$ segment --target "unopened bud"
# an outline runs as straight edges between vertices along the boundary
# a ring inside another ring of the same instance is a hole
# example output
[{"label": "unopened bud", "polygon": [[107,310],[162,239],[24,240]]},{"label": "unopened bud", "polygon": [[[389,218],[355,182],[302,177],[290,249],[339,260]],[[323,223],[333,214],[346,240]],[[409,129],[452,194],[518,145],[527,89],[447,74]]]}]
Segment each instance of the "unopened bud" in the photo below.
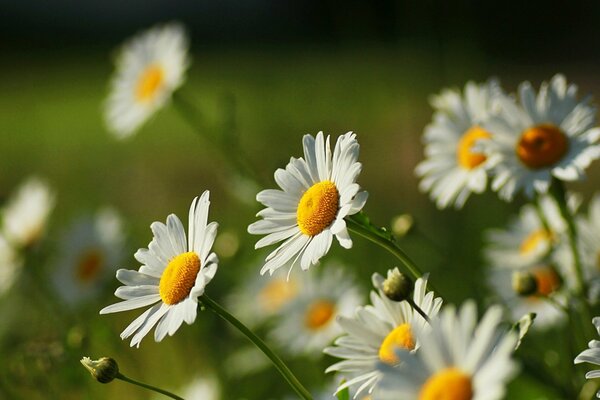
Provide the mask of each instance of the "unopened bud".
[{"label": "unopened bud", "polygon": [[117,362],[113,359],[108,357],[103,357],[98,360],[92,360],[88,357],[85,357],[80,360],[82,364],[91,374],[98,382],[103,383],[108,383],[115,379],[119,375],[119,370]]},{"label": "unopened bud", "polygon": [[535,277],[532,273],[528,272],[522,272],[518,271],[513,273],[512,278],[512,286],[514,291],[521,296],[528,296],[532,295],[536,293],[538,288],[537,281]]},{"label": "unopened bud", "polygon": [[402,301],[407,299],[410,297],[413,287],[413,282],[407,277],[398,270],[398,268],[394,268],[393,270],[388,271],[387,277],[383,283],[383,291],[386,296],[390,299],[394,301]]},{"label": "unopened bud", "polygon": [[402,214],[393,218],[391,227],[393,234],[399,237],[402,237],[409,233],[409,231],[413,228],[414,224],[414,218],[409,214]]}]

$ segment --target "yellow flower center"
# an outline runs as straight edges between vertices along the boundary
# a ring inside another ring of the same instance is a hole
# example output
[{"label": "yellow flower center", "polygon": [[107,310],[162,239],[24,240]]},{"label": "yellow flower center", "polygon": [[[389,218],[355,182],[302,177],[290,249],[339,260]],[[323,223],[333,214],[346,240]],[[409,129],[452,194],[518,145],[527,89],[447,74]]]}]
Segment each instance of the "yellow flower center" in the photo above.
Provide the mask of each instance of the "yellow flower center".
[{"label": "yellow flower center", "polygon": [[162,301],[169,305],[177,304],[188,296],[195,283],[196,278],[201,266],[200,260],[198,256],[195,252],[187,252],[178,255],[171,260],[163,272],[159,284],[159,291]]},{"label": "yellow flower center", "polygon": [[545,229],[538,229],[538,230],[531,232],[522,242],[519,249],[520,254],[524,256],[534,251],[538,246],[544,242],[550,242],[553,238],[553,233]]},{"label": "yellow flower center", "polygon": [[551,166],[560,160],[566,154],[569,144],[567,137],[559,128],[551,124],[542,124],[526,129],[522,134],[517,146],[516,151],[518,157],[524,165],[532,169],[539,169]]},{"label": "yellow flower center", "polygon": [[163,68],[156,64],[152,64],[143,71],[137,83],[136,90],[136,99],[141,102],[151,101],[156,95],[164,83],[164,73]]},{"label": "yellow flower center", "polygon": [[89,283],[93,281],[98,275],[102,268],[103,260],[104,260],[103,253],[97,249],[89,249],[82,253],[76,265],[76,275],[77,279],[83,283]]},{"label": "yellow flower center", "polygon": [[561,285],[561,281],[559,276],[553,268],[549,267],[541,267],[533,270],[532,273],[535,278],[537,285],[537,290],[536,294],[543,296],[547,296],[559,289]]},{"label": "yellow flower center", "polygon": [[335,314],[335,304],[328,300],[318,300],[309,305],[306,311],[305,320],[305,325],[308,329],[313,330],[317,330],[322,328],[328,324]]},{"label": "yellow flower center", "polygon": [[263,287],[258,296],[258,301],[263,309],[269,312],[277,312],[279,309],[296,295],[298,291],[297,284],[292,281],[287,281],[284,279],[273,279]]},{"label": "yellow flower center", "polygon": [[478,126],[474,126],[465,132],[459,141],[456,152],[458,163],[463,168],[468,170],[473,169],[481,164],[486,160],[486,156],[482,153],[472,151],[472,148],[477,141],[483,139],[487,139],[491,137],[491,134]]},{"label": "yellow flower center", "polygon": [[474,397],[471,377],[459,369],[454,367],[450,367],[442,370],[432,375],[425,383],[422,387],[419,394],[419,400],[470,400]]},{"label": "yellow flower center", "polygon": [[297,221],[299,228],[304,235],[313,236],[319,234],[334,221],[339,208],[339,193],[334,183],[328,180],[313,184],[303,195],[298,205],[297,212]]},{"label": "yellow flower center", "polygon": [[383,341],[379,350],[379,356],[380,360],[388,364],[393,365],[397,364],[400,361],[394,351],[399,348],[409,350],[413,350],[415,347],[415,341],[412,332],[411,327],[409,323],[403,323],[390,332]]}]

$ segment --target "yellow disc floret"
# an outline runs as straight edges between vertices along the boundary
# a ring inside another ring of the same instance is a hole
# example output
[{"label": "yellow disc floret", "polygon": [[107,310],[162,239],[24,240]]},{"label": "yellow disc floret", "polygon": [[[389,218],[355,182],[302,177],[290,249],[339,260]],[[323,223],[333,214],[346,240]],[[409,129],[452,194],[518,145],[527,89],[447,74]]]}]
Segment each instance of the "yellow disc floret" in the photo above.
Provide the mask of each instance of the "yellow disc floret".
[{"label": "yellow disc floret", "polygon": [[288,281],[282,278],[274,278],[261,289],[258,295],[258,299],[259,303],[263,309],[269,312],[276,312],[280,309],[298,293],[298,286],[295,281]]},{"label": "yellow disc floret", "polygon": [[568,150],[569,144],[567,137],[559,128],[551,124],[540,124],[527,129],[522,134],[517,145],[516,154],[523,164],[532,169],[539,169],[549,167],[561,160]]},{"label": "yellow disc floret", "polygon": [[136,88],[136,99],[141,102],[144,102],[152,100],[160,90],[164,82],[164,71],[159,65],[152,64],[143,71],[138,80]]},{"label": "yellow disc floret", "polygon": [[519,251],[521,255],[526,255],[532,252],[537,249],[540,245],[545,243],[548,244],[553,240],[553,236],[552,232],[545,229],[540,229],[532,232],[522,241],[520,246]]},{"label": "yellow disc floret", "polygon": [[547,296],[559,289],[561,285],[561,281],[559,276],[555,270],[551,267],[541,267],[533,269],[532,273],[535,278],[537,286],[537,290],[536,294],[543,296]]},{"label": "yellow disc floret", "polygon": [[478,126],[473,126],[463,134],[457,146],[457,160],[459,165],[465,169],[469,170],[475,168],[486,161],[486,157],[483,153],[475,152],[471,149],[479,139],[488,139],[492,136],[490,133]]},{"label": "yellow disc floret", "polygon": [[169,305],[177,304],[188,296],[195,283],[196,278],[201,267],[201,263],[198,255],[194,252],[186,252],[174,257],[169,263],[162,274],[159,285],[159,291],[162,301]]},{"label": "yellow disc floret", "polygon": [[317,300],[308,306],[306,311],[305,318],[305,326],[311,330],[318,330],[322,328],[328,324],[334,316],[336,307],[334,303],[329,300]]},{"label": "yellow disc floret", "polygon": [[82,253],[78,260],[76,267],[76,275],[78,280],[84,283],[88,283],[93,281],[97,277],[99,273],[102,268],[103,260],[104,258],[102,252],[97,249],[89,249]]},{"label": "yellow disc floret", "polygon": [[457,368],[451,367],[442,370],[434,374],[425,382],[420,391],[419,396],[419,400],[471,400],[473,397],[473,390],[471,378],[469,375]]},{"label": "yellow disc floret", "polygon": [[395,349],[400,349],[413,350],[415,347],[415,341],[412,332],[410,323],[403,323],[390,332],[383,341],[379,350],[379,356],[380,360],[391,365],[395,365],[400,361],[395,353]]},{"label": "yellow disc floret", "polygon": [[328,180],[326,180],[315,184],[308,189],[303,195],[298,205],[297,212],[297,221],[300,231],[306,235],[311,236],[317,235],[330,225],[334,220],[337,214],[339,207],[339,193],[334,183]]}]

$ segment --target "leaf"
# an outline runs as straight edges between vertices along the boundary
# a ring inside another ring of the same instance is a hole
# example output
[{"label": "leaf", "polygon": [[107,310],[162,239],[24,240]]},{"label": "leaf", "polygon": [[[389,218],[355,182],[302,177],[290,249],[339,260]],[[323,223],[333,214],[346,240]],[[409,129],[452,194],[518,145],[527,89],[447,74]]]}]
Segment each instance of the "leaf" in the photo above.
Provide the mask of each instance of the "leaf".
[{"label": "leaf", "polygon": [[520,318],[521,319],[512,326],[512,330],[518,333],[518,340],[515,346],[515,350],[518,349],[521,344],[522,340],[528,332],[534,321],[536,314],[534,313],[529,313]]}]

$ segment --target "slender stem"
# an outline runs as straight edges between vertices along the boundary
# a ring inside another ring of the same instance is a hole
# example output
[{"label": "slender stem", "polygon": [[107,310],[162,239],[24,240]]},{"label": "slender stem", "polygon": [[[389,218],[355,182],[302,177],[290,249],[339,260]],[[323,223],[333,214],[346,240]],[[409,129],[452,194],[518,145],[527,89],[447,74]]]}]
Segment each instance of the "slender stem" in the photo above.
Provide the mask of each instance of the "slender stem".
[{"label": "slender stem", "polygon": [[408,302],[411,306],[414,309],[429,323],[431,323],[431,321],[427,314],[416,304],[412,298],[408,298],[407,300]]},{"label": "slender stem", "polygon": [[304,386],[299,381],[283,361],[268,347],[264,341],[257,336],[241,322],[205,294],[200,297],[201,302],[222,318],[234,326],[242,333],[267,356],[288,383],[302,399],[308,400],[312,400],[312,396]]},{"label": "slender stem", "polygon": [[132,379],[125,376],[119,372],[115,378],[144,388],[164,395],[173,399],[180,400],[184,400],[183,398],[176,395],[163,389],[158,388],[151,385],[136,381]]}]

